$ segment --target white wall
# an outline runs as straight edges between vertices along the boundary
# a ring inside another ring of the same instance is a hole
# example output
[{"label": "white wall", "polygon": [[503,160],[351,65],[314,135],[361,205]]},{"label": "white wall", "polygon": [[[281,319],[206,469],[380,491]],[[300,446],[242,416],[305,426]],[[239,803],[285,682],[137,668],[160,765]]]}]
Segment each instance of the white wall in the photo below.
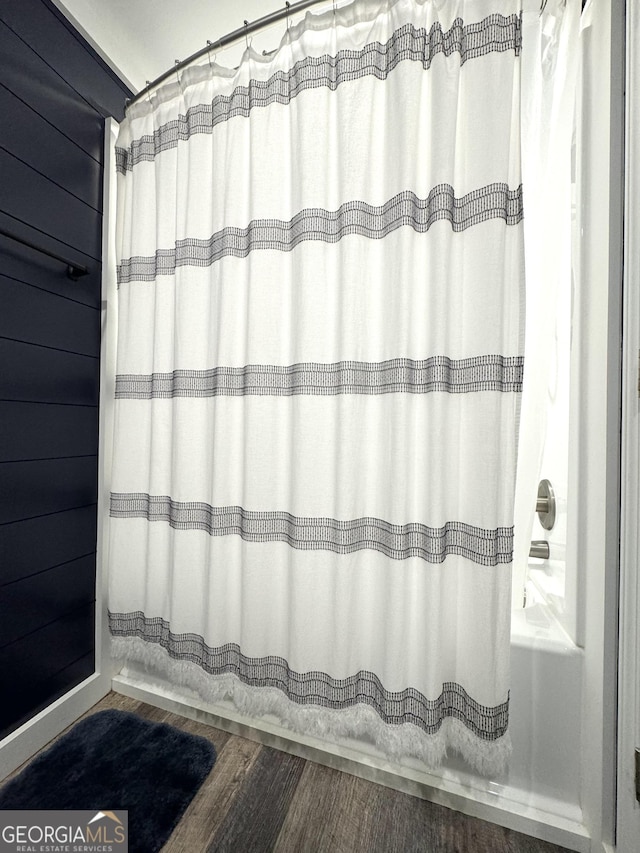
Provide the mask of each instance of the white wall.
[{"label": "white wall", "polygon": [[[576,639],[575,621],[573,617],[576,608],[567,605],[566,596],[575,595],[576,584],[574,578],[567,578],[567,539],[568,467],[570,424],[570,384],[572,305],[572,282],[567,278],[557,296],[557,305],[548,308],[558,311],[551,359],[552,365],[547,398],[546,435],[538,479],[548,479],[553,487],[556,500],[556,519],[552,530],[544,530],[535,514],[532,532],[532,540],[547,540],[550,546],[550,560],[530,560],[530,576],[542,592],[549,606],[572,639]],[[527,328],[527,335],[536,335],[536,329]],[[527,452],[526,447],[520,450],[521,455]]]},{"label": "white wall", "polygon": [[583,16],[582,34],[585,44],[581,81],[584,96],[578,121],[583,141],[577,164],[580,190],[577,200],[581,229],[579,273],[575,295],[572,358],[577,381],[571,383],[572,410],[579,414],[572,424],[569,452],[569,493],[573,511],[568,520],[567,555],[575,562],[578,585],[578,638],[584,637],[582,783],[582,800],[586,823],[594,839],[611,842],[614,834],[617,625],[618,603],[620,434],[620,360],[621,338],[624,69],[624,5],[607,0],[588,0]]},{"label": "white wall", "polygon": [[[222,36],[242,26],[245,19],[252,21],[285,5],[277,0],[244,0],[240,3],[210,0],[140,0],[52,0],[108,63],[136,92],[145,87],[146,80],[153,80],[173,65],[176,59],[183,60],[206,45],[207,40],[214,42]],[[286,23],[280,22],[254,36],[251,45],[259,51],[275,49],[285,31]],[[225,51],[217,57],[220,64],[234,66],[245,47],[241,44]],[[292,17],[292,22],[299,21],[302,15]]]}]

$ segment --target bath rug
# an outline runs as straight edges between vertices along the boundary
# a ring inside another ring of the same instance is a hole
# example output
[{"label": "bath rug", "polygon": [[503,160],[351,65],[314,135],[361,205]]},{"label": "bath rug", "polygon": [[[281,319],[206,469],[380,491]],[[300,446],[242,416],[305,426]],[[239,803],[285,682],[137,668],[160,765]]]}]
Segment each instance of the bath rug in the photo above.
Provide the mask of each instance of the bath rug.
[{"label": "bath rug", "polygon": [[0,789],[0,810],[61,809],[128,810],[129,853],[154,853],[163,846],[211,769],[216,759],[215,749],[206,739],[186,733],[165,723],[154,723],[128,712],[106,710],[94,714],[79,722],[51,747],[35,759],[17,776]]}]

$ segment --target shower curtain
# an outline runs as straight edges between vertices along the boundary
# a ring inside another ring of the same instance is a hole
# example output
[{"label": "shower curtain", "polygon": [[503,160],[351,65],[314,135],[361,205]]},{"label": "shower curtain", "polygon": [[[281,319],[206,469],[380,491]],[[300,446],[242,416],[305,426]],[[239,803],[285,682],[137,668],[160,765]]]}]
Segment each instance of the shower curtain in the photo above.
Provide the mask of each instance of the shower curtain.
[{"label": "shower curtain", "polygon": [[119,327],[113,489],[111,497],[109,622],[117,658],[145,663],[210,700],[229,696],[241,711],[253,716],[270,713],[295,730],[322,737],[363,736],[397,761],[412,755],[433,767],[453,748],[482,773],[500,773],[509,753],[509,634],[517,426],[523,367],[523,213],[520,171],[519,84],[520,0],[371,0],[306,18],[288,29],[278,50],[268,57],[247,49],[237,70],[209,60],[130,108],[117,142]]}]

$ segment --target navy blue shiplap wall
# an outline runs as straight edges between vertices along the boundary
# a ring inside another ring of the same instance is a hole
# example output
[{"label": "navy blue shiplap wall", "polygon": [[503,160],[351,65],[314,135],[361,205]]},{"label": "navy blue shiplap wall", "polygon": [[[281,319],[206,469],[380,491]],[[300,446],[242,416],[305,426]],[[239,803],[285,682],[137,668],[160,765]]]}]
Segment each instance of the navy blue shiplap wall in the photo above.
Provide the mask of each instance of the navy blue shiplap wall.
[{"label": "navy blue shiplap wall", "polygon": [[103,159],[104,117],[122,118],[125,100],[131,93],[48,0],[2,0],[0,7],[0,227],[88,267],[91,273],[75,283],[67,277],[64,265],[0,235],[0,739],[94,672],[94,633]]}]

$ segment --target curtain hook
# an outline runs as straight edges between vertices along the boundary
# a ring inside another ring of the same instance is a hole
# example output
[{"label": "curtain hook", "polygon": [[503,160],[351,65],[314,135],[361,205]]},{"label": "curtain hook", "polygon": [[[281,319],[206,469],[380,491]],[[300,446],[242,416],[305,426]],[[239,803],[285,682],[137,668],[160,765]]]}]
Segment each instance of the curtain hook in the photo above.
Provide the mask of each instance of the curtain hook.
[{"label": "curtain hook", "polygon": [[[207,53],[209,66],[212,70],[211,53],[212,41],[208,40],[206,42],[209,47],[209,49]],[[216,58],[217,54],[214,54],[214,64]]]},{"label": "curtain hook", "polygon": [[285,4],[286,8],[286,12],[287,30],[289,30],[290,26],[289,12],[290,10],[290,4],[289,0],[286,0]]},{"label": "curtain hook", "polygon": [[175,68],[176,78],[179,89],[182,90],[182,88],[180,79],[178,71],[178,67],[180,64],[180,60],[176,59],[174,62]]},{"label": "curtain hook", "polygon": [[147,100],[152,107],[152,104],[150,96],[150,90],[151,82],[150,80],[146,80],[147,92],[146,91],[147,96]]},{"label": "curtain hook", "polygon": [[248,20],[244,20],[245,32],[245,39],[247,51],[249,49],[248,30],[249,23]]}]

